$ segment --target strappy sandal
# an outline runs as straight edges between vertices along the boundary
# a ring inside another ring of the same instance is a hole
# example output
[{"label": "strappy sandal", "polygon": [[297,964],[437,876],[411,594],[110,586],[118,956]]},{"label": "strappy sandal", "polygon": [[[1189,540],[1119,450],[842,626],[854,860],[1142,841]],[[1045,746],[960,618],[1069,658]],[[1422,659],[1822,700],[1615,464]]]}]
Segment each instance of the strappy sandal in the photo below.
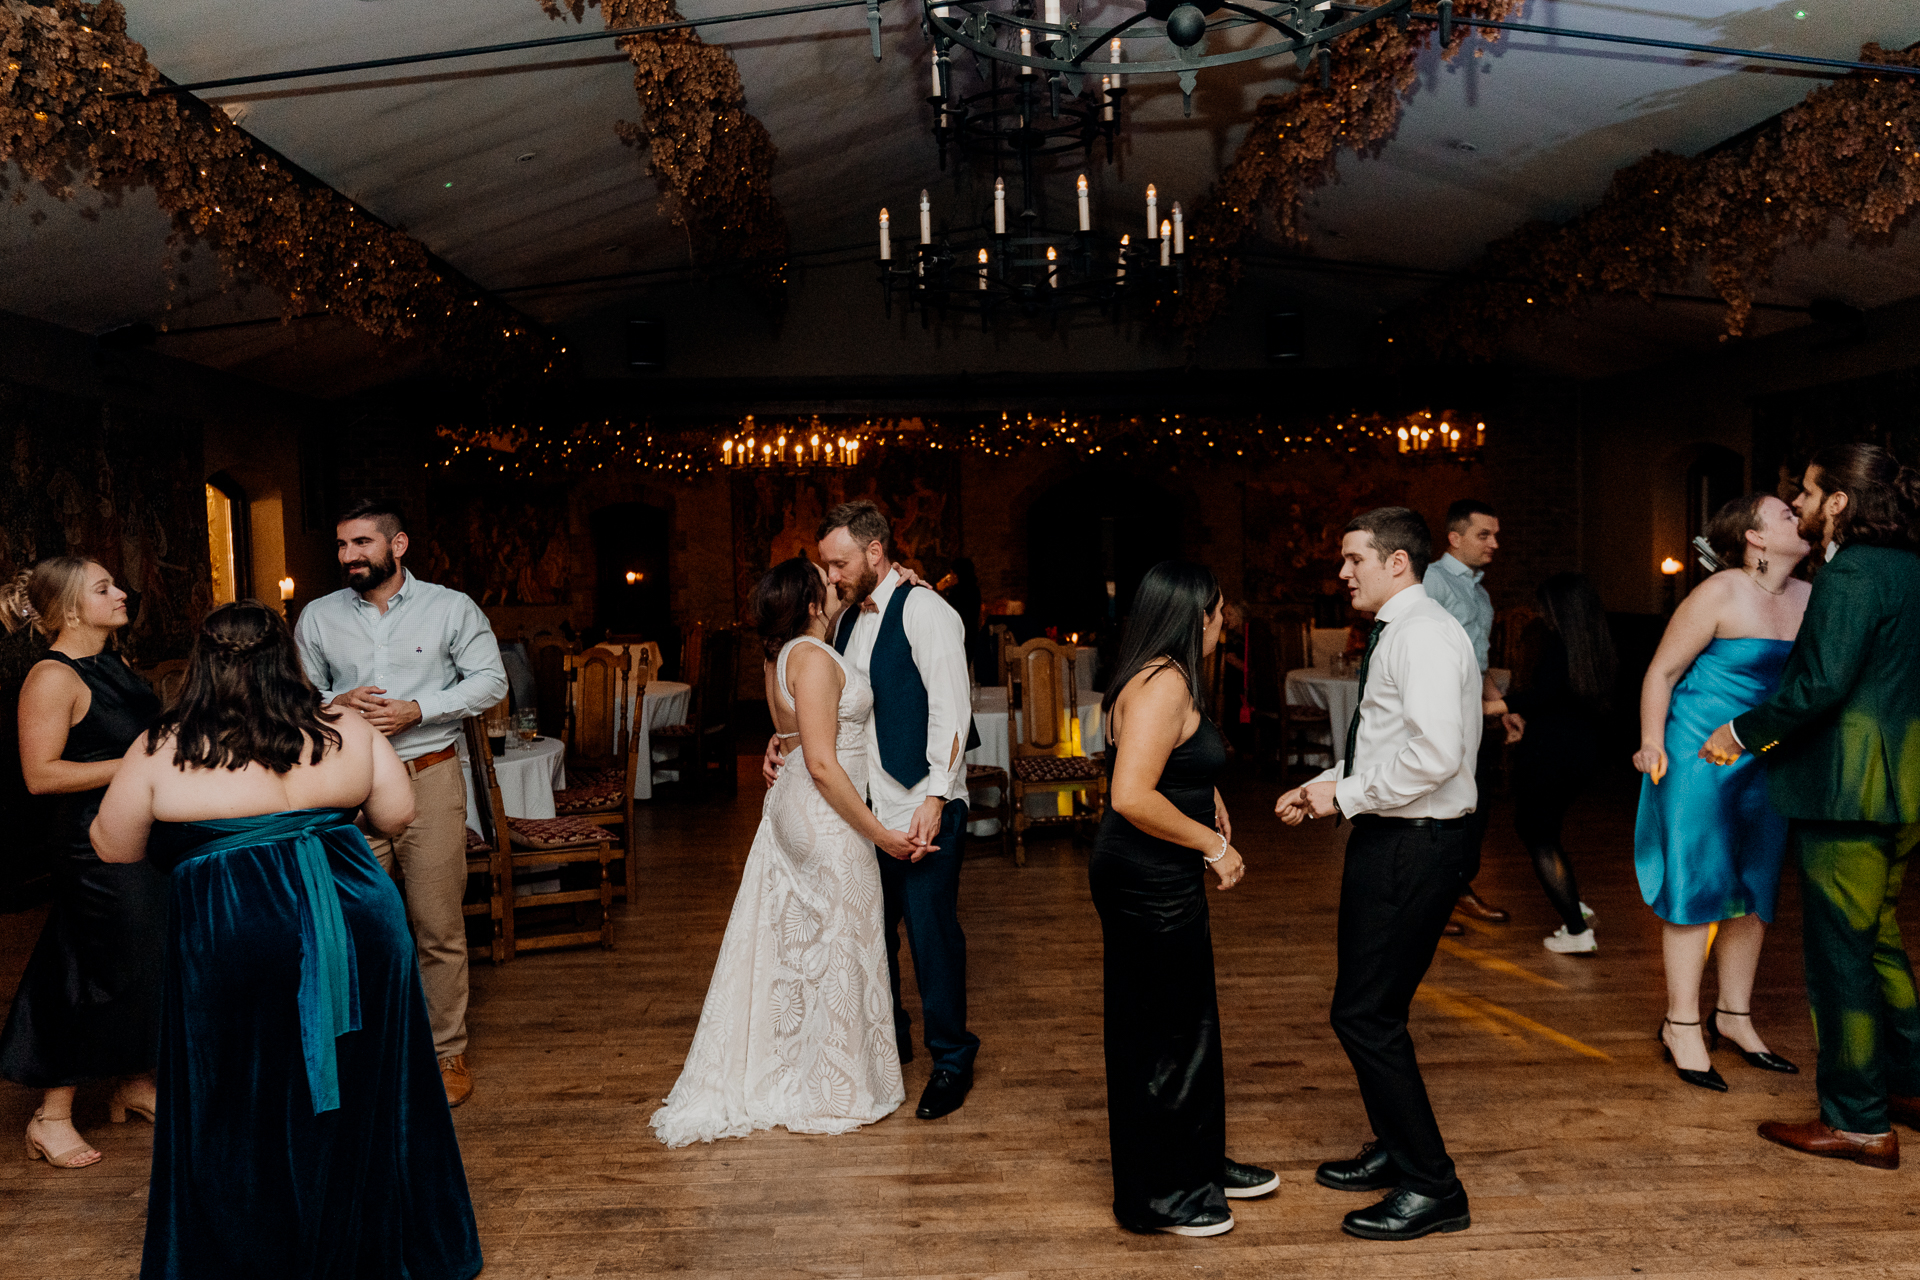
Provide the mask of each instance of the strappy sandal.
[{"label": "strappy sandal", "polygon": [[117,1084],[109,1103],[109,1120],[114,1123],[126,1123],[129,1113],[138,1115],[150,1123],[155,1121],[155,1104],[135,1099],[128,1092],[129,1081],[122,1079]]},{"label": "strappy sandal", "polygon": [[53,1167],[68,1169],[84,1168],[99,1162],[104,1157],[82,1139],[81,1144],[58,1153],[51,1151],[44,1142],[35,1136],[32,1127],[34,1123],[51,1123],[63,1120],[71,1122],[71,1114],[63,1117],[49,1117],[41,1110],[36,1110],[26,1132],[27,1159],[43,1159]]}]

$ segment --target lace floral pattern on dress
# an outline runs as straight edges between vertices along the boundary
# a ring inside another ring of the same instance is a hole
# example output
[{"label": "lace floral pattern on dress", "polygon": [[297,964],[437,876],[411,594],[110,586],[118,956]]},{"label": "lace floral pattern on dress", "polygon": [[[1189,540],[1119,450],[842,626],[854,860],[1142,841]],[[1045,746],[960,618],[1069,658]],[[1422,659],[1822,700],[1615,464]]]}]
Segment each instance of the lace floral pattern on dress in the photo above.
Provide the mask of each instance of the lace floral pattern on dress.
[{"label": "lace floral pattern on dress", "polygon": [[[883,1118],[899,1106],[905,1095],[895,1041],[884,941],[881,889],[875,849],[837,814],[815,786],[797,749],[790,754],[767,798],[682,1076],[650,1122],[661,1141],[671,1148],[781,1125],[793,1132],[838,1134]],[[832,655],[846,677],[837,712],[836,750],[857,791],[864,791],[867,768],[864,729],[873,698],[867,683],[824,643],[804,637],[785,646],[776,661],[776,683],[790,703],[786,664],[797,645],[813,643]]]}]

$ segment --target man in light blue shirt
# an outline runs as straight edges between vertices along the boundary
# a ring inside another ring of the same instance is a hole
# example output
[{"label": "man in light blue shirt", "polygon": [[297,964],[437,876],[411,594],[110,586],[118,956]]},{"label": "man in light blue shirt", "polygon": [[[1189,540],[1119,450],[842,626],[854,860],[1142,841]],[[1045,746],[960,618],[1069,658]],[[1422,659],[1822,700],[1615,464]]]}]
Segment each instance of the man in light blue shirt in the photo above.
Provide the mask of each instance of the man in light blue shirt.
[{"label": "man in light blue shirt", "polygon": [[[1491,631],[1496,611],[1483,582],[1486,567],[1498,549],[1499,519],[1484,501],[1469,498],[1452,502],[1445,517],[1448,551],[1428,566],[1423,581],[1428,596],[1442,605],[1467,630],[1482,676],[1482,702],[1497,701],[1501,696],[1489,673]],[[1467,916],[1495,923],[1506,923],[1510,913],[1484,903],[1470,885],[1478,869],[1489,807],[1482,802],[1474,812],[1468,862],[1468,890],[1460,898],[1456,909]],[[1449,933],[1462,932],[1457,924],[1448,925]],[[1476,785],[1481,782],[1476,768]]]},{"label": "man in light blue shirt", "polygon": [[413,783],[417,814],[415,822],[396,836],[370,842],[388,872],[398,871],[416,944],[420,975],[449,1105],[458,1106],[473,1090],[465,1061],[468,961],[462,900],[467,886],[465,784],[455,747],[464,717],[480,714],[504,698],[508,683],[489,620],[464,593],[416,579],[400,564],[409,546],[403,518],[393,506],[364,500],[345,511],[337,522],[337,552],[349,586],[313,602],[302,612],[295,632],[306,674],[328,704],[352,707],[390,738]]}]

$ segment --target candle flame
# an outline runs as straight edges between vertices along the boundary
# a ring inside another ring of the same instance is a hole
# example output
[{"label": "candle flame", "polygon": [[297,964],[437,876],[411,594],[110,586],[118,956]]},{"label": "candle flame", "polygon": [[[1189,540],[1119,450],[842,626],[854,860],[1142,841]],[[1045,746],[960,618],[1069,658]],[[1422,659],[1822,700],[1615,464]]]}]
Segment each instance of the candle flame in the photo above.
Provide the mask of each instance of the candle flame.
[{"label": "candle flame", "polygon": [[1088,183],[1086,175],[1083,174],[1078,177],[1077,183],[1078,193],[1083,196],[1087,194],[1088,190]]},{"label": "candle flame", "polygon": [[978,252],[978,262],[983,266],[987,265],[989,260],[987,249],[981,248]]},{"label": "candle flame", "polygon": [[1660,568],[1663,575],[1672,576],[1680,574],[1684,567],[1680,561],[1672,557],[1667,557],[1662,560]]}]

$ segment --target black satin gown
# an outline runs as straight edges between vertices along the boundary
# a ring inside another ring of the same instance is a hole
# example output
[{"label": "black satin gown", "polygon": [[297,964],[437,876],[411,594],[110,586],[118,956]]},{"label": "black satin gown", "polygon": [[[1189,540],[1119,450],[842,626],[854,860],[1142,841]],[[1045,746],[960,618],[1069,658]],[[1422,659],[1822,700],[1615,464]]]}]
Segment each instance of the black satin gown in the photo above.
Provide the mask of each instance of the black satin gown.
[{"label": "black satin gown", "polygon": [[148,857],[171,874],[171,908],[156,1121],[142,1280],[466,1280],[483,1265],[474,1214],[435,1053],[403,901],[346,809],[308,809],[229,820],[154,824]]},{"label": "black satin gown", "polygon": [[[57,796],[54,902],[14,998],[0,1043],[0,1076],[33,1088],[56,1088],[153,1070],[157,1051],[162,968],[166,933],[167,879],[147,863],[103,864],[92,850],[89,832],[105,788]],[[78,660],[53,651],[47,656],[72,668],[91,690],[91,704],[84,718],[69,729],[62,760],[85,763],[118,760],[159,715],[162,706],[151,688],[113,651]]]},{"label": "black satin gown", "polygon": [[[1228,1209],[1222,1183],[1226,1158],[1223,1060],[1203,855],[1143,833],[1109,807],[1099,830],[1088,874],[1104,937],[1104,1037],[1115,1217],[1128,1229],[1145,1231]],[[1216,725],[1204,718],[1195,733],[1172,751],[1156,788],[1186,816],[1211,828],[1215,820],[1214,786],[1226,763],[1226,744]]]}]

